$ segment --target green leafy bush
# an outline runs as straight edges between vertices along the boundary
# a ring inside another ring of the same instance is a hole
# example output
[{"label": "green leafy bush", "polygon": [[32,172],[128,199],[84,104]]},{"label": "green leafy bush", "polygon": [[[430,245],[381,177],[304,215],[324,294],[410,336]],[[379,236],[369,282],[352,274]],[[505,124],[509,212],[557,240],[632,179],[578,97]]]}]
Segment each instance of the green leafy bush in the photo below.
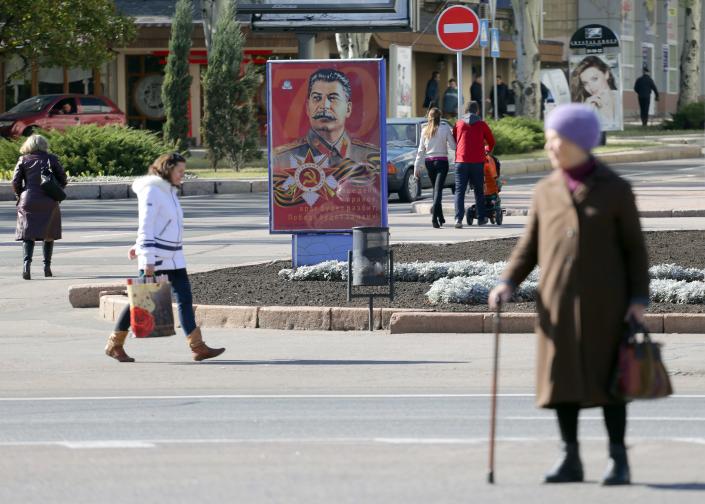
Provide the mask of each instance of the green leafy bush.
[{"label": "green leafy bush", "polygon": [[[145,130],[140,130],[119,126],[110,126],[100,127],[93,125],[71,127],[63,132],[54,130],[39,132],[49,140],[50,151],[58,156],[62,164],[70,175],[77,176],[85,175],[100,176],[106,175],[123,176],[132,176],[145,174],[148,167],[159,155],[174,150],[173,146],[163,141],[159,135]],[[0,139],[0,170],[3,170],[3,178],[7,178],[4,171],[13,168],[19,155],[19,148],[25,139],[20,138],[12,141]]]},{"label": "green leafy bush", "polygon": [[684,129],[701,129],[705,128],[705,101],[698,101],[684,106],[674,114],[672,114],[672,120],[664,121],[664,128],[669,130]]},{"label": "green leafy bush", "polygon": [[540,121],[522,117],[506,117],[496,121],[487,121],[497,142],[494,152],[496,155],[524,153],[539,149],[544,145],[544,140],[543,125]]}]

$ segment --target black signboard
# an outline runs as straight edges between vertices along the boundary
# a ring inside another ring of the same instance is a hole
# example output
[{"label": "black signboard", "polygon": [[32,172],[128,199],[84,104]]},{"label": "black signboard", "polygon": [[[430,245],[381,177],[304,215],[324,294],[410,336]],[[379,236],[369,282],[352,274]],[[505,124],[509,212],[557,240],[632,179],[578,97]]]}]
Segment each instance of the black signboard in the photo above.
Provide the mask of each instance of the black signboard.
[{"label": "black signboard", "polygon": [[619,39],[615,33],[609,28],[603,25],[591,24],[579,28],[573,35],[568,46],[572,49],[584,49],[587,54],[603,53],[605,47],[619,47]]}]

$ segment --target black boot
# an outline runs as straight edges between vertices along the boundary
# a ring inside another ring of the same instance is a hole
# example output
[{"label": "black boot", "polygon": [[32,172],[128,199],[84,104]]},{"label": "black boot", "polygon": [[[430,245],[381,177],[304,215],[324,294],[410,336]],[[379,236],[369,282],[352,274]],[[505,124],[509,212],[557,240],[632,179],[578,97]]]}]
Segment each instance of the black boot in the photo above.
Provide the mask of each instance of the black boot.
[{"label": "black boot", "polygon": [[579,443],[569,443],[564,445],[564,456],[559,460],[551,471],[545,475],[544,483],[559,483],[582,482],[584,478],[583,468],[579,453]]},{"label": "black boot", "polygon": [[23,240],[23,271],[22,275],[23,279],[27,280],[31,280],[30,269],[34,250],[35,242],[31,240]]},{"label": "black boot", "polygon": [[608,486],[619,485],[630,485],[631,479],[626,447],[622,444],[609,444],[609,460],[607,469],[602,481],[602,485]]},{"label": "black boot", "polygon": [[52,277],[53,275],[51,269],[51,261],[53,252],[54,242],[52,241],[44,241],[43,244],[44,269],[44,277]]},{"label": "black boot", "polygon": [[432,226],[435,228],[439,228],[441,227],[438,220],[436,216],[434,215],[432,218]]}]

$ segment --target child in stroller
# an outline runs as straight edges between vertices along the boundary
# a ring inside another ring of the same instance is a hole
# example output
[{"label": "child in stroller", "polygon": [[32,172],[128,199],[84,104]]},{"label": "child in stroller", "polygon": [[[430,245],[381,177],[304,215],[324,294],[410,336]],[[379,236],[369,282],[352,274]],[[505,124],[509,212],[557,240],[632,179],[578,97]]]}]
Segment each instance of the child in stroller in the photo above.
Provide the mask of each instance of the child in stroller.
[{"label": "child in stroller", "polygon": [[[486,156],[484,164],[484,195],[486,214],[492,224],[501,225],[503,221],[503,215],[504,211],[501,207],[501,199],[499,195],[502,187],[502,183],[500,176],[501,163],[494,155],[490,153],[486,146]],[[473,205],[466,210],[466,220],[468,225],[472,225],[477,215],[476,205]],[[474,190],[469,185],[468,194]]]}]

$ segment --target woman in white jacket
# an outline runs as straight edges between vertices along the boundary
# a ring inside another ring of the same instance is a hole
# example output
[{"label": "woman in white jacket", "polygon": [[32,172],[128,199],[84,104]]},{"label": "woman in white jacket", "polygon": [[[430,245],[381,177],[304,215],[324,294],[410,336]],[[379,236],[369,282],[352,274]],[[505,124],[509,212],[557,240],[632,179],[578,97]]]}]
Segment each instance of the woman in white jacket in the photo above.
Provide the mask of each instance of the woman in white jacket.
[{"label": "woman in white jacket", "polygon": [[445,222],[442,207],[442,193],[449,168],[449,150],[456,149],[456,143],[451,129],[448,124],[441,122],[441,112],[438,108],[434,107],[428,111],[428,122],[423,128],[415,162],[415,176],[419,179],[424,163],[433,187],[432,224],[434,228],[440,228]]},{"label": "woman in white jacket", "polygon": [[[196,325],[192,299],[192,294],[183,251],[183,212],[177,197],[177,188],[181,185],[185,170],[186,162],[185,158],[177,153],[161,155],[149,168],[148,175],[137,179],[132,186],[138,198],[139,218],[138,236],[135,244],[128,253],[130,259],[138,258],[140,275],[151,276],[158,274],[168,276],[177,305],[181,326],[186,335],[194,360],[199,361],[217,356],[225,352],[224,348],[214,349],[207,346],[203,341],[200,329]],[[104,353],[120,362],[135,362],[124,352],[124,345],[130,325],[130,311],[128,305],[119,316],[114,330],[108,340]]]}]

